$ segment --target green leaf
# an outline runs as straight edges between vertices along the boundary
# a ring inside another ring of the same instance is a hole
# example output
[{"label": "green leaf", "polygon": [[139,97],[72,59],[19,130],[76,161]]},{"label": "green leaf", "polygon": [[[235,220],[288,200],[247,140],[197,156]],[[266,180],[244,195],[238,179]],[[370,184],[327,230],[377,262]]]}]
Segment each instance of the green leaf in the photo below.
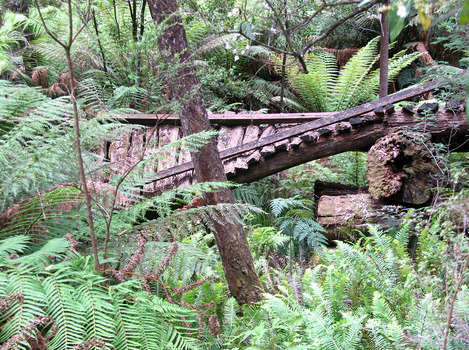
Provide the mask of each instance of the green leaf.
[{"label": "green leaf", "polygon": [[240,25],[240,32],[244,34],[247,37],[252,40],[256,39],[251,30],[251,25],[245,22],[242,22]]},{"label": "green leaf", "polygon": [[[397,37],[400,33],[404,27],[406,17],[398,16],[398,7],[394,6],[391,10],[388,15],[390,30],[390,42],[393,42]],[[404,7],[405,6],[407,13],[409,13],[411,5],[411,1],[408,1],[408,0],[403,2]]]},{"label": "green leaf", "polygon": [[469,23],[469,0],[466,0],[462,8],[459,20],[459,24],[463,25]]},{"label": "green leaf", "polygon": [[390,40],[391,42],[395,40],[402,30],[404,28],[404,24],[405,18],[397,16],[397,10],[392,10],[389,15],[390,35]]}]

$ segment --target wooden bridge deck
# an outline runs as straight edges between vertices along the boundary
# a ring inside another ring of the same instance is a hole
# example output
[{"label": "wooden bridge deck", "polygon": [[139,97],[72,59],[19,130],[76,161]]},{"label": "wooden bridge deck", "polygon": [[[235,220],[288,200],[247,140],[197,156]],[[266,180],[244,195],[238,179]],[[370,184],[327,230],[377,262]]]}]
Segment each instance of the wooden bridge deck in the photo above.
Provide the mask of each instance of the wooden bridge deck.
[{"label": "wooden bridge deck", "polygon": [[[425,114],[400,109],[395,111],[392,104],[432,90],[443,84],[435,81],[341,112],[335,113],[303,113],[278,115],[239,114],[209,115],[214,127],[219,130],[218,147],[229,180],[237,182],[251,182],[300,164],[316,159],[348,151],[366,150],[374,144],[377,139],[396,129],[403,128],[412,128],[431,133],[433,142],[443,142],[452,147],[458,147],[457,151],[469,151],[468,123],[462,107],[451,110],[439,110],[431,121],[425,118]],[[101,154],[113,164],[119,164],[120,173],[129,168],[138,151],[144,143],[153,140],[154,145],[165,145],[183,136],[176,116],[130,115],[125,118],[130,122],[149,126],[156,125],[145,130],[128,135],[110,144]],[[145,171],[155,176],[145,186],[144,190],[157,193],[166,187],[178,187],[191,183],[193,168],[188,151],[171,154]]]}]

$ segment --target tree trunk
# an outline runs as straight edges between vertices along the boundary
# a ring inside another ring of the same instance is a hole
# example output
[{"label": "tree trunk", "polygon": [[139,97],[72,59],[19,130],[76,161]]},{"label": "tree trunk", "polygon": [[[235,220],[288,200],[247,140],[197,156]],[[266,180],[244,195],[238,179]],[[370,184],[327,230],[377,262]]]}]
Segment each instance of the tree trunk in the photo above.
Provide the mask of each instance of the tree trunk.
[{"label": "tree trunk", "polygon": [[[388,72],[389,50],[390,31],[389,20],[388,16],[390,11],[386,10],[381,13],[380,21],[381,25],[380,53],[380,73],[379,94],[379,98],[382,98],[388,95]],[[390,5],[390,0],[384,0],[383,5],[388,8]]]},{"label": "tree trunk", "polygon": [[[165,23],[166,29],[158,38],[158,45],[164,61],[175,70],[176,74],[172,79],[170,88],[173,96],[180,104],[180,118],[183,131],[185,135],[197,133],[211,128],[200,90],[200,83],[195,74],[195,70],[189,53],[185,31],[183,27],[176,0],[148,0],[151,15],[156,24]],[[241,304],[253,303],[261,299],[261,285],[255,269],[253,260],[242,224],[231,224],[226,222],[222,224],[217,223],[215,235],[231,295]],[[214,138],[197,153],[191,154],[195,174],[198,182],[213,181],[227,181],[226,175],[216,145],[216,141]],[[235,203],[230,189],[225,189],[215,193],[209,193],[204,196],[205,203],[209,205],[221,203]]]}]

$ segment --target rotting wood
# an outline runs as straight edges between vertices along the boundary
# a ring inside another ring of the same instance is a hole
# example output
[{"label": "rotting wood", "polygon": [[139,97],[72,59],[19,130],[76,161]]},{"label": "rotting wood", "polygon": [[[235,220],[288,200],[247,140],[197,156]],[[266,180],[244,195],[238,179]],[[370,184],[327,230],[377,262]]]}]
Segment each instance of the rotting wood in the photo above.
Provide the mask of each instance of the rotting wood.
[{"label": "rotting wood", "polygon": [[[274,154],[275,152],[275,146],[270,144],[261,148],[260,153],[262,157],[268,157]],[[272,125],[268,125],[263,131],[261,135],[260,140],[265,139],[265,138],[275,134],[276,128]],[[255,142],[257,141],[252,141]]]},{"label": "rotting wood", "polygon": [[[234,176],[229,179],[239,182],[249,182],[254,181],[299,164],[316,159],[347,151],[362,150],[371,147],[377,139],[393,128],[418,126],[422,122],[421,118],[413,116],[400,110],[385,118],[386,126],[382,123],[366,124],[361,128],[340,136],[332,135],[326,145],[321,137],[316,144],[302,142],[301,147],[291,148],[289,152],[279,152],[270,155],[271,159],[267,160],[257,157],[248,157],[251,165],[249,172]],[[426,126],[426,131],[432,133],[432,142],[438,142],[447,141],[450,136],[453,143],[459,144],[457,151],[469,151],[469,140],[467,140],[467,122],[465,114],[462,112],[455,114],[448,112],[439,112],[437,116],[440,122]],[[252,146],[263,145],[263,139],[254,142],[223,151],[219,154],[223,160],[230,158],[242,153],[240,149],[245,148],[248,152],[259,148],[246,146]],[[158,178],[163,178],[192,170],[192,163],[186,163],[174,168],[157,173]],[[276,134],[266,138],[278,135]],[[459,131],[455,132],[458,127]],[[273,164],[272,166],[266,164]]]},{"label": "rotting wood", "polygon": [[465,113],[461,112],[457,114],[439,112],[430,125],[426,125],[422,119],[417,117],[413,118],[399,110],[395,113],[385,118],[385,123],[368,124],[359,129],[355,129],[346,134],[334,134],[327,138],[321,136],[316,143],[303,142],[300,147],[293,148],[288,152],[277,152],[267,159],[262,159],[257,163],[250,165],[249,171],[229,177],[230,180],[241,183],[254,181],[306,162],[348,151],[359,151],[367,150],[382,136],[405,127],[410,129],[420,130],[424,127],[426,132],[432,135],[431,141],[435,143],[443,142],[449,151],[469,151],[469,126]]},{"label": "rotting wood", "polygon": [[224,125],[220,130],[218,137],[217,147],[219,151],[224,151],[222,150],[229,149],[241,145],[243,141],[244,132],[244,128],[242,126],[238,126],[230,128]]},{"label": "rotting wood", "polygon": [[[167,125],[159,127],[159,148],[163,147],[176,141],[179,139],[180,127],[176,126]],[[165,154],[165,156],[158,159],[158,164],[157,169],[167,169],[172,167],[176,165],[177,163],[178,150],[177,150],[172,147]],[[171,188],[174,184],[174,179],[166,179],[157,187],[164,188]]]},{"label": "rotting wood", "polygon": [[291,147],[294,148],[298,147],[303,141],[299,137],[295,137],[291,139],[290,144]]},{"label": "rotting wood", "polygon": [[259,137],[259,126],[254,125],[250,125],[248,126],[247,126],[243,140],[242,144],[251,142],[253,141],[256,141]]},{"label": "rotting wood", "polygon": [[[292,138],[309,133],[321,127],[331,125],[340,122],[349,120],[350,118],[374,111],[378,107],[386,106],[387,104],[394,103],[414,97],[442,86],[444,82],[435,80],[412,88],[400,91],[387,97],[358,106],[343,112],[339,112],[328,118],[317,120],[292,127],[285,131],[263,137],[255,141],[229,149],[220,152],[220,157],[224,160],[266,146],[285,139]],[[189,162],[173,168],[158,172],[154,181],[186,172],[192,170],[192,163]],[[409,120],[409,115],[407,114],[404,119]]]}]

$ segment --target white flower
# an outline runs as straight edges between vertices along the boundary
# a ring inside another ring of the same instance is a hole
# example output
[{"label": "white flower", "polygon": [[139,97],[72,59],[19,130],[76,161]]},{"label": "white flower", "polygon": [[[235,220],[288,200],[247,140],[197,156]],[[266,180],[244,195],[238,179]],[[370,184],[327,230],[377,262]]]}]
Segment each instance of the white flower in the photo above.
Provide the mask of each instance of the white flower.
[{"label": "white flower", "polygon": [[245,55],[245,51],[246,52],[244,49],[240,51],[240,53],[241,55]]},{"label": "white flower", "polygon": [[235,48],[231,51],[235,54],[237,53],[237,49]]},{"label": "white flower", "polygon": [[226,44],[225,42],[225,47],[227,50],[231,49],[231,45],[227,42]]},{"label": "white flower", "polygon": [[403,18],[407,17],[408,13],[406,6],[401,2],[398,5],[397,16]]},{"label": "white flower", "polygon": [[249,50],[251,46],[248,44],[246,46],[246,50]]},{"label": "white flower", "polygon": [[277,31],[277,30],[273,25],[270,29],[271,32],[275,34]]},{"label": "white flower", "polygon": [[234,56],[234,61],[235,61],[239,60],[239,56],[237,55]]}]

